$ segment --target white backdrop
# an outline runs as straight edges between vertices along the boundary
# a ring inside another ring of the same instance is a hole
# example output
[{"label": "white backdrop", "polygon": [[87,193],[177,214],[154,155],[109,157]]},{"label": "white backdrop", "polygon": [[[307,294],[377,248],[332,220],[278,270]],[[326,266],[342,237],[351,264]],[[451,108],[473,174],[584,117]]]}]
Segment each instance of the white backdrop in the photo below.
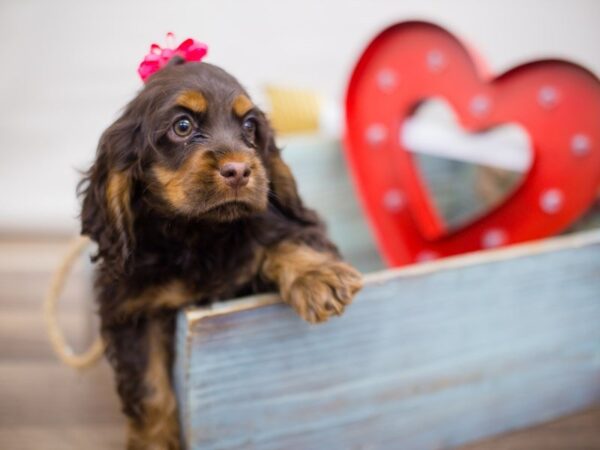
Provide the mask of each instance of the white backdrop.
[{"label": "white backdrop", "polygon": [[95,1],[56,0],[50,1],[0,0],[0,187],[0,232],[47,232],[76,230],[77,205],[74,192],[78,176],[76,170],[85,168],[91,161],[99,135],[141,85],[135,69],[152,41],[162,42],[165,31],[174,31],[179,38],[194,37],[209,44],[209,62],[220,65],[234,74],[256,95],[266,82],[314,89],[339,101],[342,97],[348,75],[359,52],[380,29],[394,22],[410,19],[431,20],[447,27],[477,48],[494,71],[502,71],[527,60],[548,57],[563,57],[582,64],[600,75],[600,0],[493,0],[411,1],[407,0],[355,1],[340,0],[254,1]]}]

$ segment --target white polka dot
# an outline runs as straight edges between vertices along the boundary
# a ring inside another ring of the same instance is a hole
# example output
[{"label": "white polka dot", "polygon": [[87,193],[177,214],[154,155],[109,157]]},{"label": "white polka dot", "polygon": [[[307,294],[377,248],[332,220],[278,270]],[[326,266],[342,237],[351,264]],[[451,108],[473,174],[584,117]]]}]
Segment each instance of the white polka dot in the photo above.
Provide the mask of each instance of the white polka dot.
[{"label": "white polka dot", "polygon": [[377,84],[381,91],[388,93],[394,90],[398,83],[398,78],[395,72],[390,69],[383,69],[378,72],[377,77]]},{"label": "white polka dot", "polygon": [[560,98],[559,92],[555,87],[547,85],[548,86],[543,86],[539,89],[538,94],[538,101],[540,105],[546,109],[551,109],[558,105]]},{"label": "white polka dot", "polygon": [[540,199],[540,206],[543,211],[548,214],[554,214],[559,212],[562,208],[564,200],[564,196],[561,190],[554,188],[545,191],[541,194]]},{"label": "white polka dot", "polygon": [[397,189],[389,189],[385,194],[383,200],[383,204],[387,211],[394,213],[398,212],[403,209],[406,203],[405,196],[403,192]]},{"label": "white polka dot", "polygon": [[432,261],[438,259],[439,257],[438,253],[435,252],[430,250],[423,250],[417,254],[415,260],[416,258],[416,262],[420,262],[418,263]]},{"label": "white polka dot", "polygon": [[487,248],[486,249],[499,247],[503,245],[507,242],[507,237],[506,233],[503,229],[497,228],[493,228],[488,230],[483,234],[481,243],[483,248]]},{"label": "white polka dot", "polygon": [[587,135],[579,133],[574,135],[571,140],[571,149],[572,153],[576,156],[583,156],[589,153],[591,145],[589,137]]},{"label": "white polka dot", "polygon": [[469,107],[472,115],[479,117],[488,114],[491,107],[491,103],[490,99],[486,96],[482,95],[476,95],[471,101]]},{"label": "white polka dot", "polygon": [[387,130],[385,126],[381,124],[371,124],[367,129],[365,133],[365,138],[368,143],[372,145],[377,145],[382,143],[386,140],[388,135]]},{"label": "white polka dot", "polygon": [[438,50],[432,50],[427,53],[427,66],[431,72],[439,72],[444,69],[446,65],[446,61],[444,55]]}]

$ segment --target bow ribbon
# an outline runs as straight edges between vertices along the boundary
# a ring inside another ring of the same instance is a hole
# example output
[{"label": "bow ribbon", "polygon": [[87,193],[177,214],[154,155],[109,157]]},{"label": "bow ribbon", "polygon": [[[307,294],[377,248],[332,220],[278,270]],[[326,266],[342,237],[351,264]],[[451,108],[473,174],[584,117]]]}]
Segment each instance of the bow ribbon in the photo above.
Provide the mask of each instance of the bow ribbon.
[{"label": "bow ribbon", "polygon": [[185,40],[176,48],[171,47],[174,41],[174,37],[173,33],[167,33],[167,45],[164,49],[159,45],[155,43],[151,45],[149,53],[145,56],[138,69],[138,73],[144,82],[153,74],[165,66],[173,56],[178,56],[182,58],[187,62],[200,62],[207,53],[208,49],[207,45],[193,39],[189,38]]}]

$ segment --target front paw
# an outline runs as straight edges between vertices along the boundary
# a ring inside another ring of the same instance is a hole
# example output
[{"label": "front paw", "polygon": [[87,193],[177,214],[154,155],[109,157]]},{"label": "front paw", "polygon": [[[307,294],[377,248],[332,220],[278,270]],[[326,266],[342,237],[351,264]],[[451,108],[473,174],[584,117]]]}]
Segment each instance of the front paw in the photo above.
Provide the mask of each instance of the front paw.
[{"label": "front paw", "polygon": [[311,323],[323,322],[333,315],[341,315],[347,305],[351,303],[354,296],[362,287],[362,278],[360,273],[349,265],[339,261],[332,261],[305,272],[296,278],[284,298],[302,318]]}]

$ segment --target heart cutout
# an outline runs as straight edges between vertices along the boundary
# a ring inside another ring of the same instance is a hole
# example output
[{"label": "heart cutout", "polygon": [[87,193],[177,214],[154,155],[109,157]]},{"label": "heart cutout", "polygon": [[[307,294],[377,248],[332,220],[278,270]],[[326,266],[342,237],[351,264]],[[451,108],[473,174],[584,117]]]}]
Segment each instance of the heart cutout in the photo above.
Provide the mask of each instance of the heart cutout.
[{"label": "heart cutout", "polygon": [[400,127],[399,139],[404,148],[411,153],[438,216],[448,231],[458,230],[493,210],[512,194],[524,179],[526,172],[530,169],[532,158],[530,138],[524,128],[515,123],[499,125],[488,130],[472,133],[463,130],[450,106],[442,99],[429,99],[422,102]]},{"label": "heart cutout", "polygon": [[[351,77],[346,96],[346,154],[363,203],[383,254],[390,265],[400,265],[549,236],[565,229],[586,211],[593,202],[600,179],[600,84],[595,76],[580,66],[568,62],[552,60],[532,62],[518,67],[494,78],[486,75],[480,64],[453,35],[438,26],[422,22],[407,22],[390,27],[374,39],[361,56]],[[462,128],[471,133],[513,122],[524,128],[530,137],[533,161],[527,175],[514,192],[502,203],[484,215],[458,229],[449,229],[439,216],[415,162],[415,158],[399,137],[401,127],[424,99],[443,98],[456,114]]]}]

